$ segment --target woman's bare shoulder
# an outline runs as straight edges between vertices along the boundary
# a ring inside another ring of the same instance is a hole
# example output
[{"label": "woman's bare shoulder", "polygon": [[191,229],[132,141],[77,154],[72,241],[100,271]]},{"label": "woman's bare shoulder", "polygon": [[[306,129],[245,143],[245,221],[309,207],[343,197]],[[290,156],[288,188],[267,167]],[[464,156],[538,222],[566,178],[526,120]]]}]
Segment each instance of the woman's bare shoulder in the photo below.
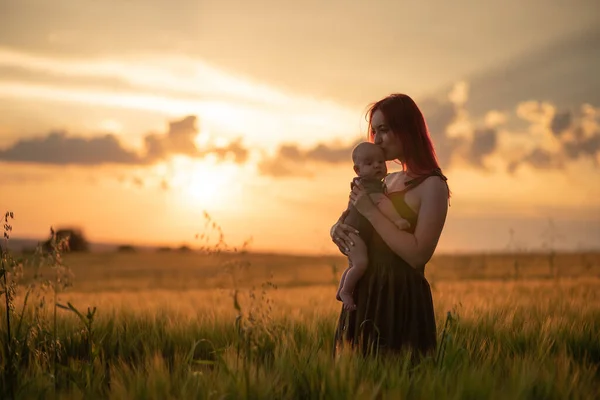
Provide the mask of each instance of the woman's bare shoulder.
[{"label": "woman's bare shoulder", "polygon": [[448,198],[448,187],[446,181],[439,176],[434,175],[426,178],[421,184],[421,192],[422,196],[432,197],[439,198]]}]

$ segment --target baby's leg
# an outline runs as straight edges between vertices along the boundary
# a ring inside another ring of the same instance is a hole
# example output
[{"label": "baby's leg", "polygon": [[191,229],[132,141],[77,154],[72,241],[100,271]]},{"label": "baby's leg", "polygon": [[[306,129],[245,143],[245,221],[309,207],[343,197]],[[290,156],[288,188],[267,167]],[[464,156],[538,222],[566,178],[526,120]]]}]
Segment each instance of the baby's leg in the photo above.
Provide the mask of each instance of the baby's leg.
[{"label": "baby's leg", "polygon": [[351,262],[352,267],[348,269],[341,289],[339,293],[339,296],[344,304],[344,308],[347,310],[354,310],[356,307],[353,297],[353,292],[356,285],[365,272],[368,265],[368,254],[366,245],[362,239],[358,235],[350,234],[355,245],[351,247],[348,256]]},{"label": "baby's leg", "polygon": [[396,209],[391,201],[388,197],[383,194],[376,193],[370,195],[372,199],[375,203],[380,211],[401,230],[410,228],[410,223],[399,215]]},{"label": "baby's leg", "polygon": [[349,261],[349,265],[348,267],[343,273],[340,280],[338,290],[336,294],[336,300],[341,301],[342,301],[341,296],[340,298],[340,293],[344,285],[347,273],[352,267],[352,265]]}]

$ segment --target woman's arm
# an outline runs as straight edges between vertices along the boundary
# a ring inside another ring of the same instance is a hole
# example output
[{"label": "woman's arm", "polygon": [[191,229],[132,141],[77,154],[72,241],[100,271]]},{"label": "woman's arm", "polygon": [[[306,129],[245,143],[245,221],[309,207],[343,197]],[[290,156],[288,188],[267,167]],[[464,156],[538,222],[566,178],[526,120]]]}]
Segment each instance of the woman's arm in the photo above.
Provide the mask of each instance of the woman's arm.
[{"label": "woman's arm", "polygon": [[344,220],[350,211],[348,207],[341,215],[337,222],[331,227],[330,231],[330,235],[333,241],[338,247],[341,253],[345,255],[349,252],[350,246],[354,246],[354,242],[349,235],[352,233],[358,234],[358,230],[351,226],[343,223]]},{"label": "woman's arm", "polygon": [[430,178],[421,183],[423,192],[417,225],[414,234],[401,230],[375,207],[367,205],[362,207],[356,206],[359,210],[369,221],[388,246],[414,268],[422,267],[430,260],[437,246],[446,219],[448,208],[448,192],[447,185],[440,179]]}]

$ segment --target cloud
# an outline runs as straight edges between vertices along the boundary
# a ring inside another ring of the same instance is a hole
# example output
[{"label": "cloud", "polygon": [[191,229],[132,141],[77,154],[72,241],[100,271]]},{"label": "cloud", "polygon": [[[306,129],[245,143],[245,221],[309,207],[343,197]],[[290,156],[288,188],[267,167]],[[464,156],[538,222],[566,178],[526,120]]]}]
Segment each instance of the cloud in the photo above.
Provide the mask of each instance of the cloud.
[{"label": "cloud", "polygon": [[198,132],[196,124],[197,120],[195,116],[189,116],[177,121],[169,122],[169,128],[166,134],[150,134],[145,137],[146,153],[147,160],[158,160],[166,158],[169,154],[178,154],[192,156],[198,156],[200,153],[195,144],[194,140]]},{"label": "cloud", "polygon": [[[519,7],[519,16],[509,28],[503,23],[511,14],[513,8],[502,3],[489,3],[489,12],[481,13],[476,8],[468,9],[429,6],[417,2],[411,6],[413,17],[400,24],[396,23],[397,16],[407,11],[402,2],[387,2],[383,6],[368,8],[368,2],[349,2],[336,0],[324,6],[321,2],[308,2],[305,7],[292,7],[271,0],[248,3],[236,2],[236,13],[231,13],[232,1],[214,2],[208,8],[203,1],[179,1],[176,10],[164,1],[136,2],[120,2],[119,12],[115,13],[111,2],[79,2],[54,0],[51,8],[42,7],[39,2],[29,1],[14,2],[3,10],[6,20],[22,21],[18,24],[0,23],[0,37],[6,46],[38,49],[63,56],[108,54],[133,55],[157,53],[166,58],[174,53],[202,55],[226,69],[249,75],[252,79],[268,81],[292,91],[305,91],[363,106],[365,96],[371,98],[374,93],[390,90],[390,81],[410,86],[412,91],[426,85],[434,87],[455,72],[456,58],[468,60],[469,68],[496,59],[523,49],[531,54],[529,43],[538,43],[545,38],[562,36],[572,26],[584,27],[595,21],[596,4],[588,0],[566,11],[560,2],[550,2],[539,8],[539,2],[523,2]],[[418,43],[398,43],[397,38],[409,36],[434,20],[435,28],[420,36]],[[443,70],[438,73],[422,67],[425,63],[431,66],[441,65]],[[306,21],[314,15],[320,16],[311,20],[311,29],[306,30]],[[489,29],[479,29],[477,35],[472,34],[473,29],[481,24]],[[378,46],[372,46],[369,39],[378,36]],[[375,24],[365,24],[365,12]],[[377,74],[372,73],[373,62],[379,65]],[[549,62],[536,72],[552,67]],[[347,82],[367,82],[364,86]],[[298,79],[298,71],[302,71],[303,79]],[[135,19],[135,30],[130,24]],[[355,57],[358,52],[366,56]],[[416,62],[407,63],[406,58]]]},{"label": "cloud", "polygon": [[451,124],[455,122],[459,115],[458,109],[459,105],[455,102],[449,98],[441,100],[429,99],[422,102],[419,106],[422,111],[425,118],[430,135],[434,144],[438,160],[442,168],[448,167],[451,162],[452,155],[456,149],[460,146],[461,141],[448,135],[448,129]]},{"label": "cloud", "polygon": [[519,107],[521,117],[532,122],[529,129],[531,137],[539,137],[534,147],[527,152],[518,160],[514,161],[509,165],[508,170],[513,173],[520,165],[527,165],[539,169],[562,169],[568,162],[586,158],[592,160],[596,166],[599,166],[600,156],[600,109],[595,108],[586,103],[576,111],[557,111],[553,105],[547,103],[535,105],[530,102]]},{"label": "cloud", "polygon": [[[545,74],[539,74],[539,65],[555,58],[557,50],[568,50],[582,61],[590,59],[587,50],[598,45],[592,39],[599,37],[600,30],[594,29],[579,36],[571,37],[529,57],[524,56],[510,67],[478,77],[474,82],[458,82],[443,96],[425,98],[417,102],[424,115],[442,169],[451,168],[462,162],[474,168],[489,170],[492,164],[499,167],[504,161],[504,169],[514,174],[520,166],[527,165],[536,169],[564,169],[569,162],[584,158],[591,159],[597,167],[600,163],[600,110],[585,102],[585,98],[598,99],[596,92],[589,90],[589,84],[578,79],[575,87],[569,86],[567,81],[560,81],[561,88],[572,92],[571,107],[567,107],[557,100],[557,91],[544,92],[541,86],[548,87]],[[303,149],[293,144],[282,145],[273,157],[265,158],[260,165],[261,172],[273,176],[306,175],[309,162],[350,163],[349,156],[352,147],[322,143],[310,149]],[[481,88],[492,83],[510,91],[505,93],[497,87],[500,98],[497,102],[496,93],[486,92],[485,102],[481,101]],[[524,90],[526,83],[523,79],[542,85],[531,91]],[[511,76],[508,84],[502,76],[503,70]],[[568,61],[564,68],[579,68]],[[589,68],[585,67],[584,76],[590,76]],[[536,96],[539,100],[521,101]],[[577,104],[581,105],[576,111],[571,108]],[[561,72],[552,70],[552,77]],[[523,83],[515,86],[513,79]],[[473,92],[478,102],[473,102]],[[523,122],[528,123],[523,129]]]},{"label": "cloud", "polygon": [[[489,110],[480,118],[473,117],[468,106],[470,98],[470,85],[460,81],[445,97],[425,100],[419,104],[425,116],[438,158],[443,169],[449,169],[462,162],[474,168],[488,170],[491,158],[499,155],[507,171],[514,173],[523,165],[538,169],[562,169],[570,162],[585,158],[593,160],[596,165],[600,164],[600,110],[587,103],[577,109],[559,109],[552,103],[545,101],[527,101],[519,103],[512,111]],[[250,151],[239,138],[228,142],[218,142],[207,136],[200,136],[197,117],[191,115],[169,122],[164,133],[151,132],[144,137],[142,150],[136,151],[124,147],[117,136],[109,134],[88,137],[68,135],[64,132],[51,132],[42,137],[22,139],[0,151],[0,162],[16,163],[93,166],[106,164],[148,166],[178,155],[198,159],[208,158],[242,164],[250,160]],[[308,148],[295,143],[282,143],[273,155],[264,154],[256,161],[259,174],[274,177],[297,176],[311,176],[313,169],[320,164],[351,164],[351,149],[364,138],[357,137],[352,143],[335,141],[318,143]],[[529,124],[523,129],[514,129],[515,121]],[[144,182],[134,182],[134,186],[142,186]]]},{"label": "cloud", "polygon": [[194,116],[189,116],[177,121],[169,122],[169,128],[166,134],[150,134],[145,137],[146,151],[146,156],[148,160],[153,161],[164,159],[170,155],[175,154],[185,155],[191,157],[201,158],[212,154],[220,160],[225,160],[230,158],[237,163],[243,163],[247,160],[248,152],[239,139],[229,143],[225,146],[217,146],[213,144],[207,143],[204,148],[198,148],[195,142],[195,139],[199,132],[197,126],[197,118]]},{"label": "cloud", "polygon": [[[489,156],[507,154],[510,160],[504,164],[507,171],[513,173],[521,166],[527,165],[536,169],[564,169],[569,162],[585,158],[591,159],[597,167],[600,163],[600,108],[595,108],[589,104],[584,104],[575,110],[558,110],[556,105],[547,101],[524,101],[516,105],[514,113],[489,110],[483,114],[481,118],[474,118],[469,107],[470,95],[470,85],[460,82],[450,92],[447,100],[426,100],[421,107],[426,118],[432,139],[442,168],[451,168],[458,162],[463,162],[475,168],[489,169],[485,159]],[[515,129],[514,125],[519,125],[519,121],[530,124],[523,130]]]},{"label": "cloud", "polygon": [[70,164],[87,165],[114,164],[134,164],[141,163],[142,159],[134,153],[123,148],[115,136],[111,135],[89,138],[67,136],[65,132],[53,132],[44,137],[20,140],[12,146],[4,150],[0,150],[0,160],[11,162],[20,162],[46,164],[66,165]]},{"label": "cloud", "polygon": [[474,116],[480,116],[492,108],[505,110],[510,109],[527,99],[538,99],[551,103],[562,109],[575,105],[590,103],[598,106],[600,102],[600,81],[597,77],[600,69],[600,58],[597,54],[600,50],[600,27],[597,23],[593,26],[579,30],[576,34],[564,36],[555,42],[526,51],[504,63],[498,63],[493,68],[482,71],[467,78],[470,84],[469,100],[467,106]]},{"label": "cloud", "polygon": [[116,136],[110,134],[93,137],[70,136],[63,132],[52,132],[45,136],[20,140],[4,150],[0,150],[0,161],[41,164],[94,166],[106,164],[139,165],[152,164],[168,158],[173,155],[183,155],[195,158],[202,158],[212,155],[220,160],[231,160],[237,163],[244,163],[248,156],[248,151],[239,139],[222,146],[218,146],[209,142],[205,144],[203,148],[198,148],[195,140],[198,135],[197,120],[196,116],[188,116],[180,120],[169,122],[167,133],[161,134],[150,133],[144,137],[145,151],[141,154],[124,148]]},{"label": "cloud", "polygon": [[559,135],[569,128],[570,124],[571,126],[572,117],[570,112],[561,112],[555,114],[552,120],[550,127],[552,131],[555,135]]},{"label": "cloud", "polygon": [[595,136],[586,138],[577,142],[568,142],[564,143],[564,149],[567,155],[572,159],[576,159],[580,157],[594,157],[600,154],[600,134],[596,134]]},{"label": "cloud", "polygon": [[[484,158],[496,151],[498,143],[498,134],[497,127],[504,122],[506,116],[499,112],[492,112],[487,119],[487,124],[476,128],[465,107],[469,93],[469,86],[464,82],[458,82],[445,98],[436,99],[430,98],[418,104],[425,117],[430,134],[435,147],[437,157],[442,168],[450,168],[457,159],[461,159],[478,168],[485,168]],[[274,156],[270,157],[265,156],[259,164],[259,170],[262,174],[274,177],[297,176],[311,176],[310,165],[316,163],[336,164],[351,163],[351,151],[353,147],[364,139],[359,138],[349,145],[320,143],[311,148],[303,149],[297,144],[284,144],[280,146]]]},{"label": "cloud", "polygon": [[514,173],[520,165],[527,164],[537,169],[559,169],[564,167],[564,162],[559,158],[558,158],[550,152],[541,148],[536,148],[532,150],[519,160],[510,162],[507,167],[507,171],[510,173]]},{"label": "cloud", "polygon": [[220,160],[232,159],[235,163],[241,164],[246,162],[248,158],[249,152],[242,143],[241,139],[237,139],[237,140],[230,142],[227,146],[223,147],[214,147],[214,146],[204,150],[204,155],[211,154],[215,155]]},{"label": "cloud", "polygon": [[434,144],[438,161],[443,170],[450,168],[459,160],[478,168],[486,168],[484,158],[496,151],[498,142],[498,134],[497,127],[503,124],[506,117],[500,112],[493,110],[487,113],[483,123],[475,123],[472,118],[466,106],[468,102],[470,93],[470,85],[463,81],[455,84],[444,99],[427,99],[419,105],[425,117],[430,135]]},{"label": "cloud", "polygon": [[275,155],[272,157],[265,156],[262,161],[258,164],[259,171],[264,175],[275,177],[296,176],[303,176],[312,175],[307,168],[311,163],[340,164],[351,162],[351,150],[364,139],[357,139],[349,145],[337,143],[332,144],[320,143],[309,149],[303,149],[295,144],[284,144],[279,147]]},{"label": "cloud", "polygon": [[274,178],[278,178],[294,176],[313,176],[311,174],[301,168],[301,166],[294,167],[288,163],[281,159],[273,158],[266,158],[258,163],[258,170],[261,175],[269,176]]},{"label": "cloud", "polygon": [[471,163],[473,165],[484,168],[483,158],[488,155],[492,154],[496,149],[498,141],[498,134],[496,128],[484,128],[475,130],[473,139],[469,148],[468,159]]},{"label": "cloud", "polygon": [[[351,163],[351,151],[355,145],[366,139],[366,133],[364,138],[359,137],[350,144],[330,143],[319,143],[309,149],[303,149],[299,145],[287,143],[280,146],[273,157],[265,156],[259,164],[259,170],[262,174],[274,177],[297,176],[311,176],[310,167],[311,163],[340,164]],[[459,118],[462,106],[468,97],[468,86],[461,82],[456,85],[446,98],[438,99],[429,98],[420,103],[419,106],[425,117],[430,134],[435,145],[437,156],[442,167],[450,165],[452,157],[456,150],[464,146],[466,142],[463,138],[452,137],[448,132],[449,127]],[[489,153],[490,139],[495,146],[495,131],[492,139],[489,134],[475,141],[472,158],[478,160],[485,153]],[[481,163],[477,160],[477,166]]]}]

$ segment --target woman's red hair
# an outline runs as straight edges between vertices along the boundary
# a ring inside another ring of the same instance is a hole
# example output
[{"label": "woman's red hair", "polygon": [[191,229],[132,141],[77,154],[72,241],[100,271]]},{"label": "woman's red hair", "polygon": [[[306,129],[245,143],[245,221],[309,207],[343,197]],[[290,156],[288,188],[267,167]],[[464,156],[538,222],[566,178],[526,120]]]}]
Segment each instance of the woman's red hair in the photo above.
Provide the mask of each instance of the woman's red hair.
[{"label": "woman's red hair", "polygon": [[417,105],[407,94],[392,94],[370,105],[366,115],[369,126],[369,139],[372,143],[374,134],[371,128],[373,114],[377,111],[381,111],[389,128],[400,141],[403,151],[403,160],[400,160],[410,172],[418,176],[428,175],[440,168],[424,117]]},{"label": "woman's red hair", "polygon": [[389,128],[400,141],[403,153],[403,160],[399,160],[404,164],[405,168],[417,177],[439,174],[443,179],[447,179],[441,172],[435,151],[423,114],[412,98],[405,94],[392,94],[374,103],[368,108],[367,115],[369,130],[369,140],[373,142],[373,133],[371,125],[373,115],[377,110],[381,111]]}]

